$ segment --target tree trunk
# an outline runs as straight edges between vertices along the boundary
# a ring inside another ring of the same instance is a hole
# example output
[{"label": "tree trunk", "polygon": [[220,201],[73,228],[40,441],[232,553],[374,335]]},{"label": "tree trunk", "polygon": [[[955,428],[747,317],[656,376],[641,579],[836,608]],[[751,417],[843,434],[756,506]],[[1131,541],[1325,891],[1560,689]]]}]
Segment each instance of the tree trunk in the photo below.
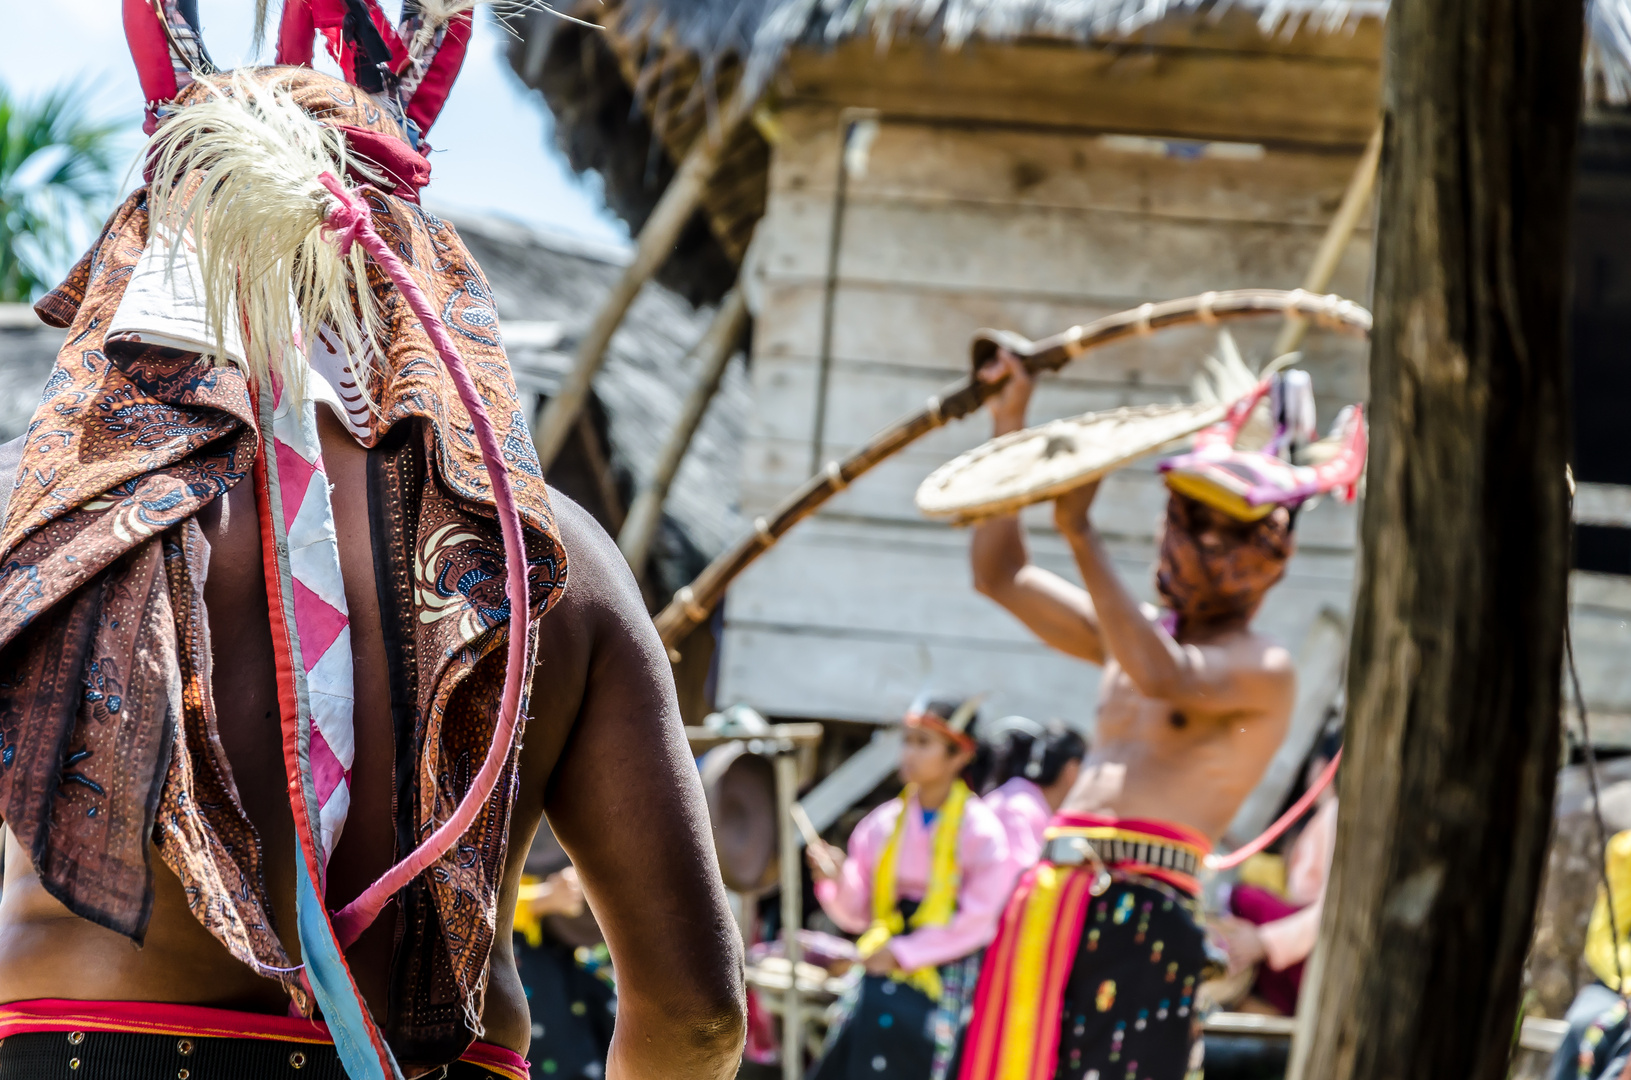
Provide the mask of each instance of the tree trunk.
[{"label": "tree trunk", "polygon": [[1565,469],[1569,440],[1565,314],[1569,214],[1581,80],[1581,0],[1395,0],[1389,17],[1371,376],[1371,461],[1348,685],[1350,706],[1337,855],[1323,927],[1324,973],[1307,1076],[1322,1080],[1501,1079],[1511,1053],[1521,976],[1547,844],[1559,740],[1560,680],[1570,535]]}]

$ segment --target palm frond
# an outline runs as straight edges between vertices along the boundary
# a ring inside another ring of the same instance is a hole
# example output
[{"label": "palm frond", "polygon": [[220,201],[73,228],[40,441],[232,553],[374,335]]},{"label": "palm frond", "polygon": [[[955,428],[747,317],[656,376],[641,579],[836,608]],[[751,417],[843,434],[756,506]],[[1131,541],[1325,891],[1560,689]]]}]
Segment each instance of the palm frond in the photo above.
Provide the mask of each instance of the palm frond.
[{"label": "palm frond", "polygon": [[99,217],[114,192],[121,125],[91,119],[84,89],[64,85],[32,101],[21,100],[0,83],[0,301],[26,300],[48,288],[72,254],[70,247],[76,230]]}]

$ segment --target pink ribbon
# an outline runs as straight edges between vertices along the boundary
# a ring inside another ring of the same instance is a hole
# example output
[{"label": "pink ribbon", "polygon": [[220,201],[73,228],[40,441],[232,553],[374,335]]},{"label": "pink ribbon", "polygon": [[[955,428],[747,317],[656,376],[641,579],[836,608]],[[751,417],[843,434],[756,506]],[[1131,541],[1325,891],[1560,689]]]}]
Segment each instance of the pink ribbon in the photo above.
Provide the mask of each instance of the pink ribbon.
[{"label": "pink ribbon", "polygon": [[463,835],[492,794],[511,750],[517,728],[530,625],[526,565],[520,519],[496,433],[476,388],[438,314],[406,268],[373,227],[371,212],[363,199],[331,173],[324,173],[319,179],[336,200],[324,219],[345,254],[353,243],[359,243],[389,275],[418,318],[448,370],[471,421],[492,488],[505,550],[507,592],[511,604],[507,662],[499,719],[484,762],[454,812],[428,838],[333,917],[333,928],[342,949],[350,946],[377,917],[388,901],[402,888],[440,859]]},{"label": "pink ribbon", "polygon": [[371,213],[367,205],[359,196],[348,190],[332,173],[324,172],[319,178],[324,187],[334,196],[335,201],[325,218],[325,225],[332,233],[342,257],[349,255],[351,248],[363,235],[365,230],[371,230]]}]

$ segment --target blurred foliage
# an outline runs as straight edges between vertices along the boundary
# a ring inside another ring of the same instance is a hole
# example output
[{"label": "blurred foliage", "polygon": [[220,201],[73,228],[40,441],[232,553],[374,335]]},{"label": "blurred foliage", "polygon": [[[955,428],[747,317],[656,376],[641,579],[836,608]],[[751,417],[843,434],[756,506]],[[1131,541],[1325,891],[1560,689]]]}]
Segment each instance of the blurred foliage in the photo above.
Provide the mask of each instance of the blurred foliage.
[{"label": "blurred foliage", "polygon": [[65,85],[32,101],[21,100],[0,83],[0,301],[28,301],[56,284],[57,271],[77,253],[71,250],[78,229],[101,215],[117,181],[123,126],[90,119],[85,92]]}]

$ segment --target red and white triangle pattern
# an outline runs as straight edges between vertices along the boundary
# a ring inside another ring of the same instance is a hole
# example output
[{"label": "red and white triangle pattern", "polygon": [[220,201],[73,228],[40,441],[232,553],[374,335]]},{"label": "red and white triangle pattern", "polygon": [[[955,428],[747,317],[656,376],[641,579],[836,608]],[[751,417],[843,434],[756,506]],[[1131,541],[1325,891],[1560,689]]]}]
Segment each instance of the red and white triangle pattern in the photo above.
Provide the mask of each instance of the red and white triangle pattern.
[{"label": "red and white triangle pattern", "polygon": [[[294,618],[306,680],[311,723],[310,760],[319,806],[319,829],[325,865],[340,835],[349,807],[349,784],[354,755],[353,719],[354,701],[353,667],[348,612],[341,573],[333,511],[316,428],[316,399],[334,394],[328,387],[308,385],[306,394],[297,402],[281,395],[274,413],[272,436],[289,548]],[[323,378],[308,369],[308,384]]]}]

